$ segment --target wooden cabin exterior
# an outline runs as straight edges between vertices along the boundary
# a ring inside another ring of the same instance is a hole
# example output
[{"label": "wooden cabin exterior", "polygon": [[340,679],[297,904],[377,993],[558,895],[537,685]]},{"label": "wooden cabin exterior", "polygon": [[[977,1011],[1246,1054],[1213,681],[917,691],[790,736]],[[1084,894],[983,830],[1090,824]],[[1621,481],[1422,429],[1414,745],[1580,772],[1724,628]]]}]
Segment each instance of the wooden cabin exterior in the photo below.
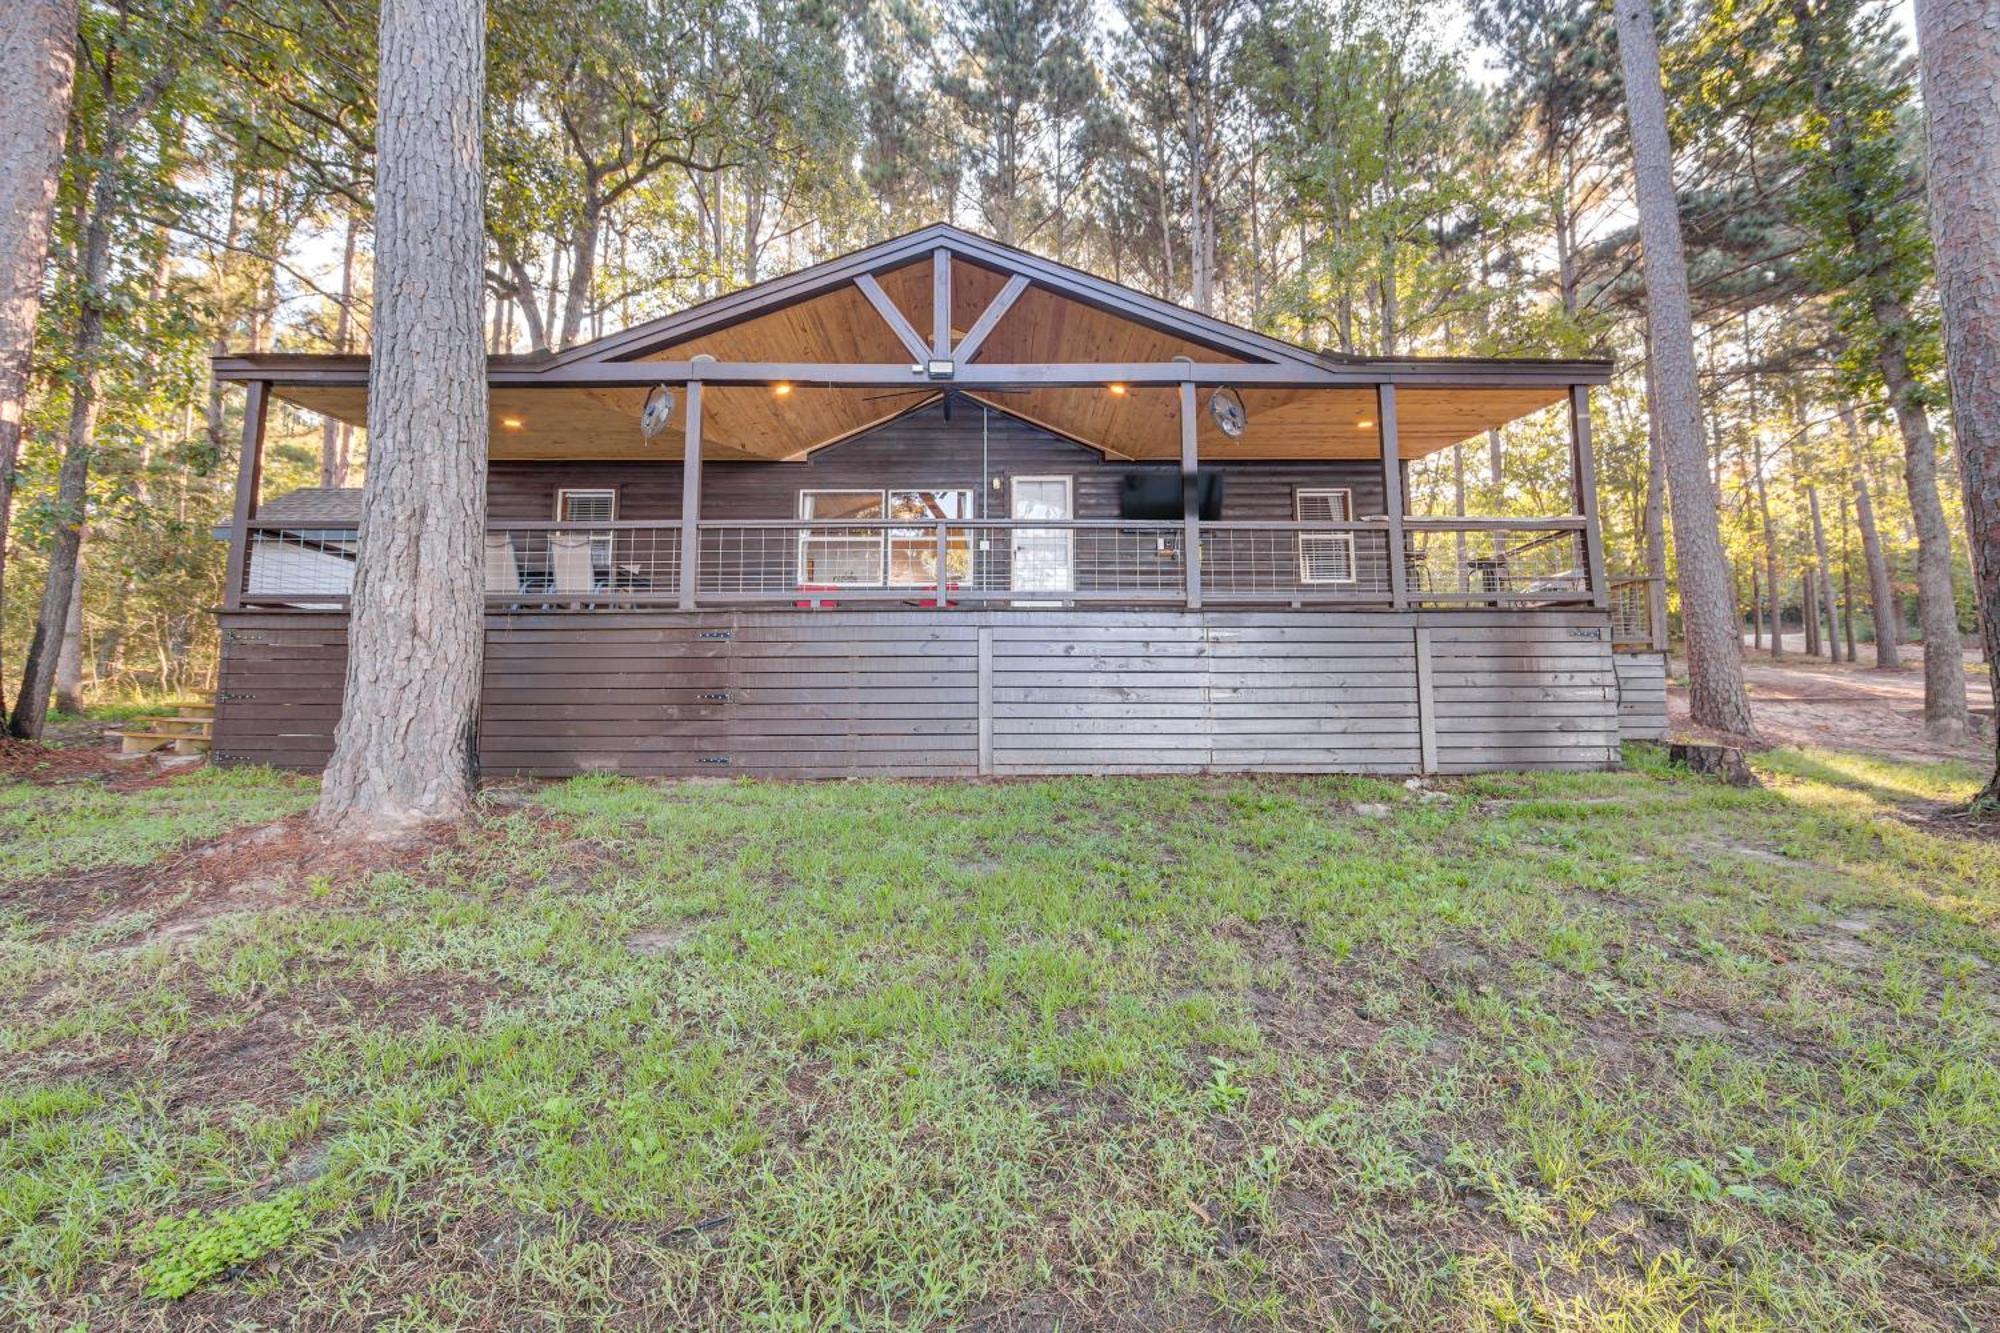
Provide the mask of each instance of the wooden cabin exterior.
[{"label": "wooden cabin exterior", "polygon": [[[488,620],[479,750],[487,773],[832,776],[1244,770],[1428,773],[1616,764],[1621,740],[1664,731],[1664,668],[1649,625],[1651,602],[1605,576],[1591,469],[1587,393],[1610,374],[1606,362],[1375,360],[1313,354],[948,227],[933,227],[549,358],[493,357],[485,565]],[[217,376],[250,387],[224,608],[216,758],[315,769],[328,757],[346,669],[345,603],[363,531],[357,490],[259,496],[264,422],[271,398],[365,425],[365,358],[218,357]],[[1551,406],[1569,415],[1572,504],[1543,518],[1418,518],[1406,514],[1409,461]],[[642,435],[641,408],[661,388],[673,401],[663,434]]]}]

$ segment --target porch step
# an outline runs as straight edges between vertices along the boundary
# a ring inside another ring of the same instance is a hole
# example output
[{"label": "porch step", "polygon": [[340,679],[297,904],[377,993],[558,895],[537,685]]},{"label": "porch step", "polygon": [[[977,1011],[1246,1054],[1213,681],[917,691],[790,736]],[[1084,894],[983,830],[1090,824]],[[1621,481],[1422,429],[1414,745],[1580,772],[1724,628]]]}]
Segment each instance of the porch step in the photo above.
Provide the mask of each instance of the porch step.
[{"label": "porch step", "polygon": [[212,742],[214,719],[214,703],[211,697],[180,704],[175,716],[153,720],[143,728],[114,730],[109,733],[120,741],[120,754],[128,756],[151,754],[170,749],[178,755],[196,756],[208,753]]}]

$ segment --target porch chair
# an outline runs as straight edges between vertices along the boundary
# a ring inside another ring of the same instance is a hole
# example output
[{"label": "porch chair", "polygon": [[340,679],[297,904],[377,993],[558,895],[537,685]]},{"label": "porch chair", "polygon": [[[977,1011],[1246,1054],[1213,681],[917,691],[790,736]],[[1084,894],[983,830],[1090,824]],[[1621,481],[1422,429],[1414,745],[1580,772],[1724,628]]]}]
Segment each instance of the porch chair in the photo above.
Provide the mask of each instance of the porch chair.
[{"label": "porch chair", "polygon": [[578,533],[553,533],[548,537],[553,578],[553,591],[558,594],[588,594],[596,591],[596,580],[590,535]]},{"label": "porch chair", "polygon": [[485,588],[488,596],[511,596],[523,591],[520,568],[511,537],[506,534],[488,534],[484,535],[484,566]]}]

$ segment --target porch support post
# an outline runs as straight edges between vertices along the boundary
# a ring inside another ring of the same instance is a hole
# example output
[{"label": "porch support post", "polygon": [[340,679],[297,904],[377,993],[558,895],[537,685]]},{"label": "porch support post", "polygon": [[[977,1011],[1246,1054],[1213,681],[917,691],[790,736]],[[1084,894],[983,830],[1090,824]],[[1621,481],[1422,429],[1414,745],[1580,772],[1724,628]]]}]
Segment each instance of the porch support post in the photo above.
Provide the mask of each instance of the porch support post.
[{"label": "porch support post", "polygon": [[1577,513],[1585,519],[1585,555],[1592,607],[1608,609],[1609,599],[1599,518],[1592,446],[1588,385],[1571,385],[1570,396],[1572,478]]},{"label": "porch support post", "polygon": [[[701,490],[702,380],[695,378],[687,381],[684,428],[683,482],[681,508],[679,609],[691,611],[695,609],[699,570],[699,527]],[[698,362],[709,358],[697,357]]]},{"label": "porch support post", "polygon": [[951,303],[951,251],[941,247],[933,250],[932,314],[932,357],[942,360],[952,359],[950,319]]},{"label": "porch support post", "polygon": [[1202,608],[1203,596],[1199,526],[1199,498],[1197,442],[1196,389],[1192,379],[1183,379],[1179,387],[1180,446],[1183,499],[1183,559],[1187,608],[1193,610]]},{"label": "porch support post", "polygon": [[269,385],[261,380],[246,384],[246,398],[232,526],[227,558],[223,607],[233,610],[242,607],[249,538],[248,527],[255,517],[261,482],[262,455],[268,410]]},{"label": "porch support post", "polygon": [[1407,554],[1404,525],[1404,502],[1399,454],[1399,435],[1396,388],[1390,382],[1377,385],[1379,426],[1385,499],[1386,536],[1391,609],[1402,609],[1408,605],[1407,580]]}]

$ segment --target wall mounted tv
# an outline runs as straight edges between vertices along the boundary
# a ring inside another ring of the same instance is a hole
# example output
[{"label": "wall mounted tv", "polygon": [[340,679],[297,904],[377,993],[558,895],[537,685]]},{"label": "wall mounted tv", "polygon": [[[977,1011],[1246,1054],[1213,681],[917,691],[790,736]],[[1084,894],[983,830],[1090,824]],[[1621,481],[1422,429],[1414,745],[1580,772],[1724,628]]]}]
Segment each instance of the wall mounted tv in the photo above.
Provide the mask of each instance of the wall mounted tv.
[{"label": "wall mounted tv", "polygon": [[[1183,518],[1182,476],[1178,470],[1164,469],[1127,472],[1121,478],[1120,517],[1130,520],[1170,520]],[[1223,497],[1223,477],[1218,470],[1204,468],[1198,470],[1196,480],[1199,518],[1203,521],[1221,520]]]}]

